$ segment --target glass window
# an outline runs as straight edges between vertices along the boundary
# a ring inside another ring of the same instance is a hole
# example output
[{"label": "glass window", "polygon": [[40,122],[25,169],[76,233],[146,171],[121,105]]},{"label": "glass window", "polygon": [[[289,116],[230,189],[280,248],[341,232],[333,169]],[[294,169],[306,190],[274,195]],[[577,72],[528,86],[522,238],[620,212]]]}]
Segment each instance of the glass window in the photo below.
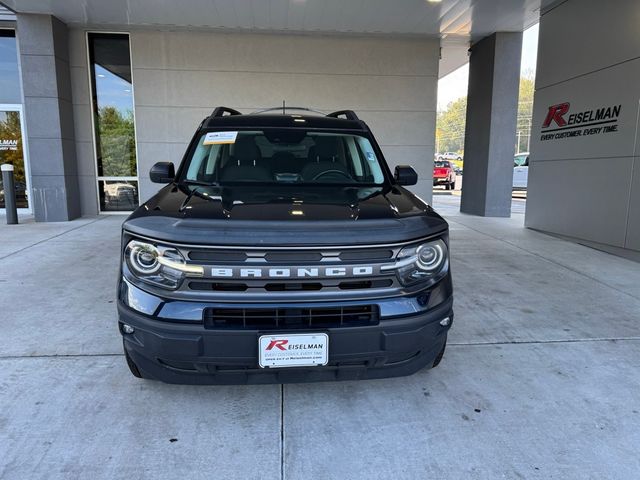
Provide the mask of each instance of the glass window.
[{"label": "glass window", "polygon": [[[18,208],[28,208],[28,194],[23,153],[22,134],[21,127],[20,112],[12,110],[0,110],[0,164],[8,163],[14,165],[14,178],[17,204]],[[0,208],[5,208],[5,202],[4,198],[5,194],[1,176],[0,177]]]},{"label": "glass window", "polygon": [[137,169],[133,92],[129,46],[129,38],[127,34],[88,33],[92,86],[98,185],[101,211],[125,211],[132,210],[138,206]]},{"label": "glass window", "polygon": [[272,184],[310,184],[380,185],[385,182],[383,170],[371,142],[364,136],[312,131],[300,129],[266,129],[257,131],[237,131],[211,132],[202,135],[183,169],[183,180],[200,183],[233,184],[252,182]]},{"label": "glass window", "polygon": [[19,104],[22,102],[21,97],[21,86],[19,77],[17,48],[16,44],[15,31],[6,29],[0,29],[0,104]]},{"label": "glass window", "polygon": [[117,180],[105,181],[100,180],[99,185],[100,202],[104,211],[129,211],[135,209],[138,205],[138,181]]},{"label": "glass window", "polygon": [[514,165],[515,167],[524,166],[528,166],[529,155],[516,155],[514,158]]}]

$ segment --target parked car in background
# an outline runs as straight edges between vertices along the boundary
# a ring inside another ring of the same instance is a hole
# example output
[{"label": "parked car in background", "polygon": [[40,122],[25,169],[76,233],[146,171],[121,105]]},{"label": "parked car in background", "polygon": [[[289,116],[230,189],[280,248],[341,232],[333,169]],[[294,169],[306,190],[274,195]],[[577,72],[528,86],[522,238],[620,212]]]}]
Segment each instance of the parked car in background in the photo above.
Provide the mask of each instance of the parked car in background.
[{"label": "parked car in background", "polygon": [[433,179],[433,186],[444,185],[446,190],[452,190],[455,188],[456,176],[452,163],[446,160],[438,160],[434,162]]},{"label": "parked car in background", "polygon": [[436,159],[441,160],[462,160],[462,155],[459,154],[455,152],[445,152],[443,153],[439,153],[436,155]]},{"label": "parked car in background", "polygon": [[462,160],[462,156],[461,155],[454,152],[443,152],[445,153],[437,154],[436,156],[437,160],[456,160],[460,161]]},{"label": "parked car in background", "polygon": [[514,156],[513,186],[513,190],[526,190],[528,181],[529,156],[529,152],[524,152]]}]

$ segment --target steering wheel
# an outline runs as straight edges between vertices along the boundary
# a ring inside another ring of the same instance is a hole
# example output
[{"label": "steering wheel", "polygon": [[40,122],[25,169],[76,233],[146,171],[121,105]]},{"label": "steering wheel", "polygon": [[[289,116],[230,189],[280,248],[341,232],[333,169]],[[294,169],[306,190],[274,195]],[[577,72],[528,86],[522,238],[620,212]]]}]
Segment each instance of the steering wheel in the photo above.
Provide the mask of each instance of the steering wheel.
[{"label": "steering wheel", "polygon": [[349,180],[352,180],[352,177],[348,174],[340,170],[334,169],[330,170],[327,170],[323,172],[321,172],[315,176],[314,176],[312,180],[317,180],[324,176],[329,174],[334,175],[336,174],[341,176]]}]

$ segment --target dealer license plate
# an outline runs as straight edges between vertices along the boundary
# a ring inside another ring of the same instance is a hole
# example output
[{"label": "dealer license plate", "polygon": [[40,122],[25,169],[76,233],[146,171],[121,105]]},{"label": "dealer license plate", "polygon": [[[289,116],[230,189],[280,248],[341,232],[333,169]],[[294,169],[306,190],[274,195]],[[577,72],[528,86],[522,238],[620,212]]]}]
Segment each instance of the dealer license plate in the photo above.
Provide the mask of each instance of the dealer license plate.
[{"label": "dealer license plate", "polygon": [[259,365],[261,368],[313,366],[320,366],[328,364],[328,335],[323,333],[307,334],[265,335],[259,337]]}]

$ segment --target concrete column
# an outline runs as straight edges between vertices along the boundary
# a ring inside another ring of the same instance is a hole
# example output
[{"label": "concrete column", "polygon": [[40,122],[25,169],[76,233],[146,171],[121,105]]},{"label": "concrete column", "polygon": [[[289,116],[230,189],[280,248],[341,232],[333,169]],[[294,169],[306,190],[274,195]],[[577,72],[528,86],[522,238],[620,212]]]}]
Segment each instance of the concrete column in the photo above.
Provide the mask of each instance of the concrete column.
[{"label": "concrete column", "polygon": [[464,162],[464,178],[462,190],[461,212],[480,216],[509,217],[511,212],[511,203],[513,164],[515,145],[522,39],[522,33],[495,33],[472,45],[470,60]]},{"label": "concrete column", "polygon": [[17,14],[17,35],[23,88],[24,110],[32,189],[30,199],[36,221],[66,221],[80,216],[80,209],[71,93],[67,30],[66,25],[53,16],[34,14]]}]

